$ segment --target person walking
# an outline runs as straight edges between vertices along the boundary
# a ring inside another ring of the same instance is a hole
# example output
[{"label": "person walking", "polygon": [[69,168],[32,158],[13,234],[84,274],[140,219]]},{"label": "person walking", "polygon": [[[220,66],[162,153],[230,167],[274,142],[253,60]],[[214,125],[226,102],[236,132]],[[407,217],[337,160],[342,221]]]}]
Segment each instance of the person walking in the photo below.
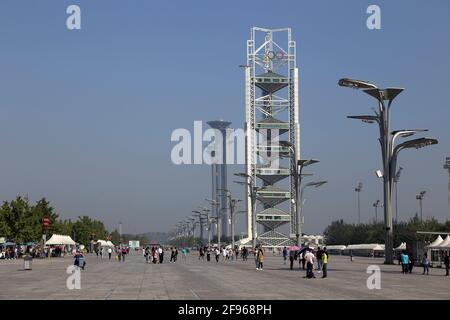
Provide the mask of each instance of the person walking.
[{"label": "person walking", "polygon": [[288,257],[288,251],[286,247],[284,247],[282,252],[283,256],[284,263],[286,266],[287,255]]},{"label": "person walking", "polygon": [[211,254],[211,249],[209,248],[207,248],[206,258],[208,262],[210,262]]},{"label": "person walking", "polygon": [[146,263],[147,265],[149,261],[149,256],[150,252],[149,251],[149,247],[146,247],[144,251],[144,255]]},{"label": "person walking", "polygon": [[178,261],[177,260],[178,254],[178,249],[179,248],[175,247],[175,253],[174,262]]},{"label": "person walking", "polygon": [[444,263],[446,270],[446,276],[449,276],[449,273],[450,261],[448,252],[446,252],[444,258]]},{"label": "person walking", "polygon": [[316,253],[317,267],[318,273],[320,273],[322,268],[322,259],[323,251],[320,246],[319,248],[318,246],[318,249]]},{"label": "person walking", "polygon": [[412,253],[410,253],[409,256],[409,262],[408,269],[410,274],[411,274],[413,269],[414,263],[414,258]]},{"label": "person walking", "polygon": [[322,252],[322,269],[323,273],[322,278],[326,278],[327,276],[327,266],[328,254],[326,248],[326,246]]},{"label": "person walking", "polygon": [[158,263],[159,257],[159,252],[157,248],[155,248],[153,252],[153,262],[154,264]]},{"label": "person walking", "polygon": [[302,265],[304,265],[303,261],[304,259],[304,253],[300,251],[298,258],[299,260],[299,269],[302,269]]},{"label": "person walking", "polygon": [[258,255],[257,257],[258,251],[259,253],[258,247],[255,247],[253,252],[254,256],[255,265],[258,270],[259,263],[258,260]]},{"label": "person walking", "polygon": [[407,251],[403,251],[402,255],[401,256],[402,274],[407,274],[408,270],[409,258],[406,252]]},{"label": "person walking", "polygon": [[159,259],[159,263],[162,264],[163,262],[164,255],[164,251],[163,251],[162,247],[159,247],[158,252]]},{"label": "person walking", "polygon": [[183,247],[183,248],[181,249],[182,259],[186,264],[187,260],[187,249]]},{"label": "person walking", "polygon": [[215,258],[217,264],[219,261],[220,253],[219,248],[216,248],[215,251]]},{"label": "person walking", "polygon": [[292,250],[290,250],[289,253],[290,269],[291,270],[293,270],[294,258],[294,254],[296,253]]},{"label": "person walking", "polygon": [[425,275],[425,271],[427,276],[429,273],[429,264],[430,262],[427,256],[427,253],[424,253],[424,257],[422,259],[423,271],[423,275]]},{"label": "person walking", "polygon": [[123,247],[122,250],[121,254],[122,252],[122,262],[125,262],[125,257],[127,253],[127,251],[125,247]]},{"label": "person walking", "polygon": [[261,271],[263,270],[264,254],[262,248],[260,247],[258,251],[257,257],[258,265],[257,270],[261,270]]},{"label": "person walking", "polygon": [[110,247],[108,247],[108,254],[109,260],[111,260],[112,252],[112,248]]}]

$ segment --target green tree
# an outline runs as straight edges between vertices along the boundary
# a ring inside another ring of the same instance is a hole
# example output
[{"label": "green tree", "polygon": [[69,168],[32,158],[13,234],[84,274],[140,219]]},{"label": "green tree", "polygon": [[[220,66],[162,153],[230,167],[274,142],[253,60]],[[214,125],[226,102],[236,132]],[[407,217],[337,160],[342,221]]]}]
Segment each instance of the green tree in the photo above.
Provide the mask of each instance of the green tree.
[{"label": "green tree", "polygon": [[100,239],[105,240],[108,234],[108,233],[104,225],[101,221],[94,220],[87,216],[80,216],[78,220],[74,223],[73,228],[75,235],[75,241],[86,246],[90,246],[89,245],[93,236],[94,236],[96,240]]},{"label": "green tree", "polygon": [[50,223],[47,231],[46,229],[47,239],[53,234],[57,233],[58,221],[58,214],[55,213],[53,207],[51,207],[49,201],[46,200],[46,198],[43,198],[37,202],[31,209],[31,213],[30,222],[32,226],[33,230],[33,239],[40,239],[43,231],[44,231],[42,227],[42,222],[44,218],[48,218],[50,221]]},{"label": "green tree", "polygon": [[111,242],[116,245],[119,245],[120,243],[120,236],[119,232],[116,229],[110,234],[111,238]]}]

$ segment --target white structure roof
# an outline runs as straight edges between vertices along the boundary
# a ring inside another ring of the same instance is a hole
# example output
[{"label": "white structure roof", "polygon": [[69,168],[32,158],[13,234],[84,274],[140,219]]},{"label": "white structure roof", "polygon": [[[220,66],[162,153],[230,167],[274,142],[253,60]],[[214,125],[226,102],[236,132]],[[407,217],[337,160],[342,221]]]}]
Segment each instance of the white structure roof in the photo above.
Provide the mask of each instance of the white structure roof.
[{"label": "white structure roof", "polygon": [[442,249],[445,248],[445,249],[450,248],[450,235],[447,235],[447,236],[443,241],[441,244],[439,244],[438,248]]},{"label": "white structure roof", "polygon": [[444,241],[440,235],[438,235],[438,237],[427,247],[432,248],[437,247]]},{"label": "white structure roof", "polygon": [[75,241],[72,240],[70,236],[66,235],[61,235],[53,234],[51,238],[44,244],[49,245],[75,245]]},{"label": "white structure roof", "polygon": [[406,247],[406,242],[402,242],[397,248],[394,249],[397,250],[404,250],[408,249]]},{"label": "white structure roof", "polygon": [[99,246],[106,247],[114,247],[114,245],[111,241],[99,240],[96,242],[101,245]]},{"label": "white structure roof", "polygon": [[346,250],[384,250],[384,245],[374,244],[354,244],[352,245],[348,245],[346,248]]},{"label": "white structure roof", "polygon": [[346,249],[346,246],[344,245],[332,245],[328,246],[324,246],[328,249],[326,250],[342,250]]}]

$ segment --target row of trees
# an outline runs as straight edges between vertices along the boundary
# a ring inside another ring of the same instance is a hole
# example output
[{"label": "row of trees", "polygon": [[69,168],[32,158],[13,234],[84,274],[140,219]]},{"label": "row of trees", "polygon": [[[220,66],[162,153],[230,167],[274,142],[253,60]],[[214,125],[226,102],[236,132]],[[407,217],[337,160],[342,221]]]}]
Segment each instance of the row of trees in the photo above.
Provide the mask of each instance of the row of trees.
[{"label": "row of trees", "polygon": [[[324,234],[326,237],[328,245],[343,245],[367,243],[384,243],[384,223],[356,224],[345,223],[342,219],[333,222],[325,229]],[[394,246],[398,246],[403,242],[409,243],[417,239],[416,231],[448,232],[450,229],[450,221],[446,221],[445,223],[441,223],[437,220],[433,218],[422,221],[417,215],[406,222],[394,223]]]},{"label": "row of trees", "polygon": [[4,201],[0,209],[0,236],[20,243],[33,242],[39,242],[42,238],[42,221],[45,217],[50,219],[50,225],[46,232],[48,238],[53,234],[60,234],[69,235],[78,243],[88,246],[92,240],[105,239],[111,234],[111,242],[118,244],[120,240],[120,236],[116,229],[110,234],[103,223],[88,216],[81,216],[75,221],[60,219],[58,215],[47,199],[43,198],[38,201],[34,205],[30,203],[27,197],[18,196],[15,200],[9,201]]}]

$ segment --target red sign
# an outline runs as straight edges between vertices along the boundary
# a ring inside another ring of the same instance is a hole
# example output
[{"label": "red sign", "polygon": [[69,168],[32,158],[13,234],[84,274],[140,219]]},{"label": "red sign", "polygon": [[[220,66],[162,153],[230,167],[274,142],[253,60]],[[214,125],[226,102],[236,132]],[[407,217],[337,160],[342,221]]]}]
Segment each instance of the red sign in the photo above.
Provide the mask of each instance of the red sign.
[{"label": "red sign", "polygon": [[42,223],[42,225],[44,229],[48,229],[48,228],[50,224],[50,219],[48,218],[43,218]]}]

